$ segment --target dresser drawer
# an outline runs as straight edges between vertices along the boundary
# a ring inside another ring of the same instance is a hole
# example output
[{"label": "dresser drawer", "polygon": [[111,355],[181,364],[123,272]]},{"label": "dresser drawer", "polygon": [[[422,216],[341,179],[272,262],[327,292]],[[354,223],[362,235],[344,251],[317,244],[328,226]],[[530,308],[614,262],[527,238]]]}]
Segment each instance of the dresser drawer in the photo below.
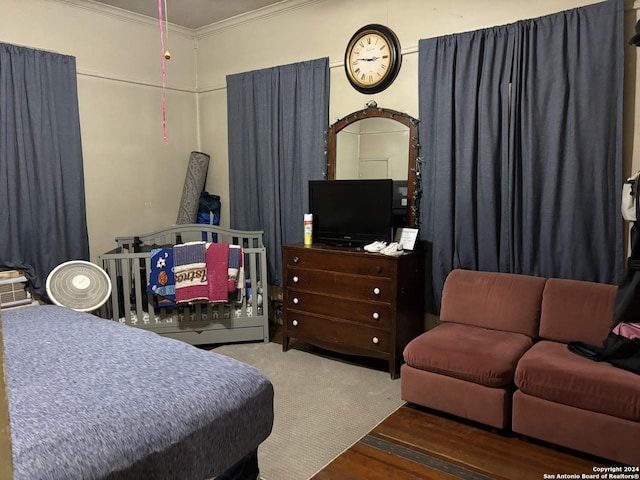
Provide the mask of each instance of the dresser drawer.
[{"label": "dresser drawer", "polygon": [[300,312],[306,312],[329,316],[340,319],[345,319],[351,321],[364,323],[384,328],[388,328],[391,324],[391,319],[392,311],[389,304],[374,302],[367,302],[335,297],[331,297],[314,293],[290,289],[287,294],[286,307],[288,311],[296,310]]},{"label": "dresser drawer", "polygon": [[421,332],[424,291],[424,251],[406,252],[396,257],[319,244],[308,246],[296,244],[283,246],[283,311],[282,346],[284,351],[289,350],[291,341],[297,340],[346,354],[381,358],[388,360],[391,377],[396,379],[404,345]]},{"label": "dresser drawer", "polygon": [[360,252],[356,254],[346,252],[308,249],[300,248],[285,248],[284,253],[283,263],[290,267],[300,267],[325,271],[329,271],[373,276],[388,277],[392,277],[396,264],[396,258],[385,256],[381,254],[369,254]]},{"label": "dresser drawer", "polygon": [[289,267],[286,272],[285,287],[325,294],[365,301],[373,301],[391,303],[393,296],[393,288],[391,278],[363,276],[317,270],[311,270]]},{"label": "dresser drawer", "polygon": [[337,321],[330,320],[290,310],[287,312],[286,327],[289,336],[304,339],[314,339],[320,342],[369,350],[379,352],[389,352],[389,333],[385,330]]}]

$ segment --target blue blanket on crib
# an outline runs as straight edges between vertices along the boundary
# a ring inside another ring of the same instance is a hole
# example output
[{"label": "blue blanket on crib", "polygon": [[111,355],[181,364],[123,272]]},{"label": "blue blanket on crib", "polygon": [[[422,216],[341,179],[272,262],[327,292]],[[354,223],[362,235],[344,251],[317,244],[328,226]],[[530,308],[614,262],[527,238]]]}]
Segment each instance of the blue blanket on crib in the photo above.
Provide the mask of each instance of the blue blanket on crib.
[{"label": "blue blanket on crib", "polygon": [[36,306],[3,311],[3,333],[15,480],[40,479],[62,480],[107,478],[114,479],[202,479],[217,476],[254,450],[270,434],[273,423],[273,386],[265,376],[255,368],[230,358],[146,331],[57,306]]},{"label": "blue blanket on crib", "polygon": [[149,283],[148,282],[147,292],[156,295],[156,307],[168,307],[176,305],[175,298],[175,280],[173,254],[173,248],[158,248],[151,251]]}]

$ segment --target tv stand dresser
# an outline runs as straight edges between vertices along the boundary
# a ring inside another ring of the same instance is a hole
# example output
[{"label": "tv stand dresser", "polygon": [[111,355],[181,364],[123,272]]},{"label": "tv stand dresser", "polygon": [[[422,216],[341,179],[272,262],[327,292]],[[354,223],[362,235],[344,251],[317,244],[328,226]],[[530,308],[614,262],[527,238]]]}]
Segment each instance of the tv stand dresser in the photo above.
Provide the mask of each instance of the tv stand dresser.
[{"label": "tv stand dresser", "polygon": [[292,337],[325,349],[347,354],[379,358],[389,361],[390,378],[397,378],[404,348],[409,341],[423,332],[424,264],[424,251],[405,252],[399,256],[388,256],[350,248],[334,247],[318,244],[312,246],[296,245],[283,245],[283,351],[288,351]]}]

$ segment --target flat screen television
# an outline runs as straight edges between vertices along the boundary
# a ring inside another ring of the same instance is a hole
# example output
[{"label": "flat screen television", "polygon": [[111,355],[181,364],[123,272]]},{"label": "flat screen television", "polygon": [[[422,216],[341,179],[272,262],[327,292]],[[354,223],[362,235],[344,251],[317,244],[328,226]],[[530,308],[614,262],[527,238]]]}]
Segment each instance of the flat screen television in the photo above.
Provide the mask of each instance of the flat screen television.
[{"label": "flat screen television", "polygon": [[393,234],[393,181],[389,179],[365,179],[361,180],[309,180],[309,207],[313,217],[313,242],[347,246],[362,246],[377,241],[391,242]]}]

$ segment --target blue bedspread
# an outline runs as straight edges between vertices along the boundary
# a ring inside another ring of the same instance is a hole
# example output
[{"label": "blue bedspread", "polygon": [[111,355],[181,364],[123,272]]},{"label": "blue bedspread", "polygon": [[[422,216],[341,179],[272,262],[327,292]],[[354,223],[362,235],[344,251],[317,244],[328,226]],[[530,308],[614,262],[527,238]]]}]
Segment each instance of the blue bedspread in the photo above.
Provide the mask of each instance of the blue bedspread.
[{"label": "blue bedspread", "polygon": [[255,368],[230,358],[146,331],[56,306],[36,306],[3,311],[3,332],[15,479],[96,479],[101,478],[170,479],[203,479],[220,474],[253,450],[270,434],[273,423],[273,387],[267,378]]}]

